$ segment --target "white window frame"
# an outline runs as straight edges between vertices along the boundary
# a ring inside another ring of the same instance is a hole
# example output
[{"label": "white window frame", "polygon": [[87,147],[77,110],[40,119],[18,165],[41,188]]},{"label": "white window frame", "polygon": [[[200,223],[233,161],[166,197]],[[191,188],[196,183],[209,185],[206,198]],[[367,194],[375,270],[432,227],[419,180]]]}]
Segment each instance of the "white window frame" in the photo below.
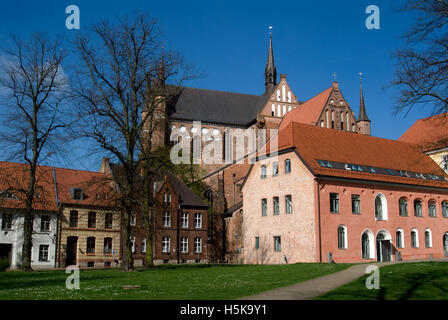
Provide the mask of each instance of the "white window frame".
[{"label": "white window frame", "polygon": [[163,220],[163,227],[167,228],[171,227],[171,213],[169,211],[165,211],[162,218]]},{"label": "white window frame", "polygon": [[202,214],[200,213],[195,213],[194,221],[194,225],[195,229],[201,229],[202,227]]},{"label": "white window frame", "polygon": [[182,237],[181,240],[180,244],[181,246],[181,253],[188,253],[188,237]]},{"label": "white window frame", "polygon": [[[425,248],[432,248],[432,233],[430,229],[428,228],[426,229],[425,230],[425,234],[424,232],[425,238]],[[428,232],[429,236],[429,246],[427,246],[427,240],[426,236]]]},{"label": "white window frame", "polygon": [[202,238],[198,237],[197,236],[194,240],[194,253],[202,253]]},{"label": "white window frame", "polygon": [[183,212],[181,216],[181,228],[188,228],[189,222],[188,224],[189,220],[188,222],[189,219],[189,215],[188,212]]},{"label": "white window frame", "polygon": [[[50,249],[50,245],[48,244],[41,244],[39,245],[38,260],[40,262],[49,262],[50,260],[49,261]],[[46,260],[41,260],[41,248],[43,247],[47,247],[46,256]]]},{"label": "white window frame", "polygon": [[[419,248],[419,241],[418,230],[415,228],[414,227],[411,231],[411,247],[414,248]],[[415,244],[417,245],[413,246],[412,239],[412,233],[415,232]]]},{"label": "white window frame", "polygon": [[170,237],[165,236],[165,237],[162,238],[162,253],[170,253]]}]

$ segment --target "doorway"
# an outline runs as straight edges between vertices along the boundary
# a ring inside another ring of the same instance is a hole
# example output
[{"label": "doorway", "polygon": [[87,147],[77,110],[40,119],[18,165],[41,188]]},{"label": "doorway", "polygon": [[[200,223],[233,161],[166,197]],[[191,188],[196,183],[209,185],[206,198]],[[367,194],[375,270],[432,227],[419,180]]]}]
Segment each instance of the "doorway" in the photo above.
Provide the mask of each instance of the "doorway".
[{"label": "doorway", "polygon": [[1,243],[0,246],[0,258],[7,258],[9,262],[9,265],[11,265],[11,258],[12,248],[12,244],[7,244]]},{"label": "doorway", "polygon": [[76,265],[77,253],[77,245],[78,237],[72,236],[71,237],[67,237],[67,245],[66,262],[66,266],[75,265]]},{"label": "doorway", "polygon": [[444,255],[446,257],[448,257],[448,233],[445,233],[443,237],[443,241]]},{"label": "doorway", "polygon": [[382,262],[390,262],[391,260],[391,254],[392,250],[391,241],[386,239],[385,235],[383,233],[379,233],[377,236],[376,242],[377,246],[377,261]]}]

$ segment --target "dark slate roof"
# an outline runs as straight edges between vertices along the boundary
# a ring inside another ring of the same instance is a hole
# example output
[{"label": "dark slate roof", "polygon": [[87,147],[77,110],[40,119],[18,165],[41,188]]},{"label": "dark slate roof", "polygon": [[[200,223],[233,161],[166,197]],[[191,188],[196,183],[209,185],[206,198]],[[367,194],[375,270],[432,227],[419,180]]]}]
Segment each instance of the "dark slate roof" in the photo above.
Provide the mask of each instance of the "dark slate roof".
[{"label": "dark slate roof", "polygon": [[167,173],[167,179],[173,188],[177,195],[180,195],[183,202],[182,201],[181,207],[195,207],[207,209],[208,205],[196,194],[184,183],[181,180],[171,173]]},{"label": "dark slate roof", "polygon": [[168,104],[168,112],[170,119],[177,120],[198,121],[221,124],[225,124],[248,127],[256,120],[257,114],[264,106],[270,95],[272,90],[260,96],[254,95],[235,93],[202,89],[183,87],[180,91]]}]

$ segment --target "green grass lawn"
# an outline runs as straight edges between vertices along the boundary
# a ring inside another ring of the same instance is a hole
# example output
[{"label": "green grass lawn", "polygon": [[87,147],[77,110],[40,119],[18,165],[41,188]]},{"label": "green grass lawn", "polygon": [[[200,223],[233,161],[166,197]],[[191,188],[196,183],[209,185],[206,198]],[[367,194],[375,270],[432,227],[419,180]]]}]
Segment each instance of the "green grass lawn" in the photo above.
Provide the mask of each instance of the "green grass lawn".
[{"label": "green grass lawn", "polygon": [[[80,290],[68,290],[65,286],[67,274],[63,271],[37,271],[30,273],[15,271],[0,273],[0,299],[168,299],[232,299],[257,293],[267,290],[288,285],[342,270],[346,268],[351,264],[322,264],[303,263],[286,265],[242,265],[238,266],[226,265],[199,265],[163,266],[148,270],[140,270],[128,272],[113,269],[105,270],[80,270]],[[140,285],[139,289],[123,290],[122,285]]]},{"label": "green grass lawn", "polygon": [[399,300],[420,299],[443,300],[448,299],[448,262],[419,262],[417,263],[407,263],[385,266],[380,268],[380,289],[367,289],[365,285],[366,278],[370,275],[364,276],[350,283],[325,294],[316,299],[324,300]]}]

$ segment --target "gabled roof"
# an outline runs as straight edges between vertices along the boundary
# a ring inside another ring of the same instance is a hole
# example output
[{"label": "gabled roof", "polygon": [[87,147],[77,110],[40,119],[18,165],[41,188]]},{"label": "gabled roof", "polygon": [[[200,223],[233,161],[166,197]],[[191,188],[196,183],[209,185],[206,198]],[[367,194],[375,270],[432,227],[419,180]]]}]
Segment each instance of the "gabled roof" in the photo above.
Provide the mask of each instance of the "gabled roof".
[{"label": "gabled roof", "polygon": [[180,91],[168,104],[168,114],[170,119],[177,120],[198,121],[221,124],[227,124],[248,127],[256,120],[257,113],[262,109],[269,98],[272,91],[271,90],[260,96],[245,94],[220,91],[192,88],[184,87],[180,89]]},{"label": "gabled roof", "polygon": [[[111,183],[111,179],[107,177],[105,173],[59,168],[55,168],[55,172],[57,184],[57,189],[59,201],[63,204],[68,205],[78,205],[110,207],[115,205],[114,191]],[[76,200],[72,198],[72,189],[81,189],[83,194],[83,200]]]},{"label": "gabled roof", "polygon": [[[28,187],[29,175],[29,166],[25,164],[8,162],[0,162],[0,191],[3,192],[8,191],[17,199],[0,199],[0,208],[17,209],[25,209],[25,193]],[[36,183],[35,196],[33,202],[33,210],[52,211],[57,211],[58,207],[56,199],[53,176],[53,168],[46,166],[38,166],[36,173]]]},{"label": "gabled roof", "polygon": [[184,183],[181,180],[171,173],[167,173],[167,180],[173,188],[177,195],[180,195],[183,202],[182,201],[181,207],[192,207],[208,209],[208,205],[197,195]]},{"label": "gabled roof", "polygon": [[423,151],[429,151],[448,147],[448,113],[443,113],[441,114],[426,118],[417,120],[398,140],[399,141],[416,144],[422,147]]},{"label": "gabled roof", "polygon": [[[397,141],[336,130],[296,122],[292,122],[278,133],[278,151],[294,148],[306,165],[315,176],[327,176],[400,183],[406,184],[439,187],[448,188],[447,176],[442,169],[415,145]],[[321,162],[329,161],[332,167],[322,166]],[[425,178],[414,175],[414,173],[423,174]],[[271,142],[266,146],[269,151]],[[354,164],[354,170],[349,167]],[[347,163],[349,169],[344,168]],[[374,169],[375,173],[370,170]]]},{"label": "gabled roof", "polygon": [[279,129],[280,130],[284,128],[292,122],[298,122],[310,124],[316,124],[322,112],[323,108],[327,102],[334,88],[335,87],[331,87],[305,102],[286,114],[282,120]]}]

